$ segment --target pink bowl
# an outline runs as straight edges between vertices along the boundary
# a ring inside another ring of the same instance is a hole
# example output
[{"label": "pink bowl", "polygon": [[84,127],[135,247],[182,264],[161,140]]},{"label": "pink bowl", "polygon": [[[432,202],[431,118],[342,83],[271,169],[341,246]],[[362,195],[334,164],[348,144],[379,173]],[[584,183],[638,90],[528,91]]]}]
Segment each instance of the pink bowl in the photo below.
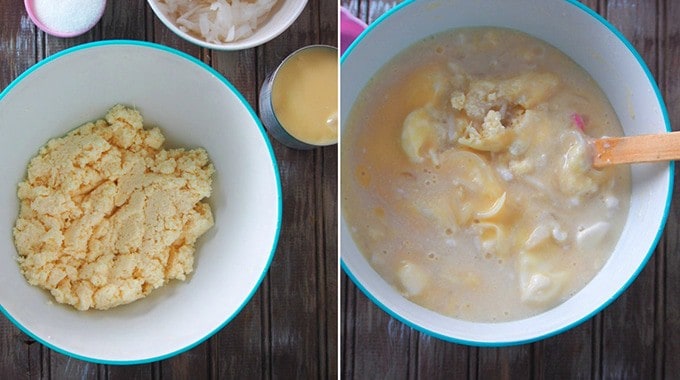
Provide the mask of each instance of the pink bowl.
[{"label": "pink bowl", "polygon": [[355,40],[358,35],[360,35],[367,26],[364,22],[357,18],[344,8],[341,7],[341,23],[340,27],[341,31],[341,55],[345,51],[348,46]]},{"label": "pink bowl", "polygon": [[39,18],[35,6],[35,0],[24,0],[24,5],[29,17],[36,26],[44,32],[53,36],[65,38],[77,36],[85,33],[97,24],[103,15],[106,5],[106,0],[89,0],[91,1],[99,1],[99,8],[91,15],[80,15],[80,20],[75,17],[70,19],[80,21],[80,24],[76,26],[71,25],[67,25],[62,28],[57,28],[46,24],[45,21]]}]

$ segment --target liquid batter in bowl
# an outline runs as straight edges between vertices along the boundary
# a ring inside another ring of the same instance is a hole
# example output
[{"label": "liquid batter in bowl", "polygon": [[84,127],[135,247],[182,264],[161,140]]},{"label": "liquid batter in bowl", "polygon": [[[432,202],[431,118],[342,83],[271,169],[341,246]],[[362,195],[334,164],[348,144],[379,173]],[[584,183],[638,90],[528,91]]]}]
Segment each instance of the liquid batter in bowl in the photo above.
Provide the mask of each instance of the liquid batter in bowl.
[{"label": "liquid batter in bowl", "polygon": [[493,28],[471,28],[448,31],[414,44],[384,66],[360,94],[346,123],[342,143],[342,208],[355,242],[375,270],[407,299],[442,314],[471,321],[490,322],[515,320],[534,315],[558,305],[583,288],[603,266],[613,250],[627,217],[631,190],[629,167],[594,170],[590,165],[585,136],[622,135],[622,129],[609,102],[592,78],[567,56],[544,42],[517,31]]}]

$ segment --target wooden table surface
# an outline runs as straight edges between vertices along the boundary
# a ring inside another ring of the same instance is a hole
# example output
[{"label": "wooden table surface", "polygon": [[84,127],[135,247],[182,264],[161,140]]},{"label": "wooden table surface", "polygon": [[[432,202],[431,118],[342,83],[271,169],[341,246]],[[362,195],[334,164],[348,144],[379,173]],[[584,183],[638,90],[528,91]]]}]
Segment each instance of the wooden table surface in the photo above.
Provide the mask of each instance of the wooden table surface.
[{"label": "wooden table surface", "polygon": [[[581,378],[627,379],[680,378],[680,250],[678,238],[680,234],[680,210],[676,200],[672,205],[665,231],[653,256],[637,279],[617,300],[593,318],[565,333],[536,343],[503,348],[479,348],[447,343],[412,330],[389,316],[365,297],[343,273],[341,277],[341,373],[343,378],[394,379],[493,379],[500,378],[523,379],[556,379]],[[656,79],[666,103],[672,125],[680,126],[680,75],[678,69],[680,55],[680,2],[672,0],[589,0],[584,3],[605,17],[627,37],[642,56]],[[368,24],[400,1],[358,0],[341,0],[341,4]]]},{"label": "wooden table surface", "polygon": [[[111,379],[148,379],[169,378],[192,379],[219,378],[282,378],[287,379],[336,378],[338,369],[338,348],[337,193],[337,150],[335,146],[308,151],[289,149],[272,139],[280,173],[283,195],[283,221],[277,250],[268,274],[254,297],[235,319],[207,341],[180,355],[154,363],[129,366],[113,366],[84,362],[52,351],[21,332],[6,318],[0,314],[0,378],[9,380],[29,378],[62,379],[90,378]],[[75,38],[63,39],[49,36],[39,31],[28,18],[21,0],[0,0],[0,91],[28,68],[44,58],[71,46],[93,41],[112,39],[127,39],[152,41],[178,49],[206,62],[227,78],[244,96],[256,111],[259,88],[266,74],[274,69],[289,53],[305,45],[320,43],[337,46],[337,2],[333,0],[310,0],[297,21],[282,35],[260,47],[237,52],[219,52],[201,48],[179,38],[163,25],[143,0],[109,0],[102,20],[87,34]]]}]

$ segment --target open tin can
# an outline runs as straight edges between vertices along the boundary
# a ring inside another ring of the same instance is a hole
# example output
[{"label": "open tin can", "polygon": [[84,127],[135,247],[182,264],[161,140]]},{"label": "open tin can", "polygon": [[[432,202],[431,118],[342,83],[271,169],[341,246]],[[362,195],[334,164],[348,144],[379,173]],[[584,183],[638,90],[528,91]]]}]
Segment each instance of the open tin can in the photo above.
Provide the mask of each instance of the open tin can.
[{"label": "open tin can", "polygon": [[260,116],[265,127],[278,141],[289,147],[297,149],[310,149],[337,144],[338,138],[338,48],[326,45],[310,45],[294,51],[264,80],[259,97]]}]

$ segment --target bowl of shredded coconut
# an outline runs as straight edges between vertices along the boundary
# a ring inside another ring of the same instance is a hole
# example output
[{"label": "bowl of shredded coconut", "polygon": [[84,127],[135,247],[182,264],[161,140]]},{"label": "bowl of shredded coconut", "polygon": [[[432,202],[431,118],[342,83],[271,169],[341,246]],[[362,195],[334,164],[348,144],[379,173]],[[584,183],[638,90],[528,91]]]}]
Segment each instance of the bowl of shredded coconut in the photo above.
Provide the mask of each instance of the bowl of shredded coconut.
[{"label": "bowl of shredded coconut", "polygon": [[137,364],[160,360],[187,351],[222,329],[246,306],[267,273],[276,248],[281,221],[281,191],[276,160],[266,133],[247,101],[224,77],[197,59],[165,46],[145,42],[116,40],[84,44],[53,55],[30,68],[0,93],[0,159],[4,180],[0,186],[0,228],[6,237],[0,241],[0,312],[30,337],[51,349],[81,360],[109,364]]},{"label": "bowl of shredded coconut", "polygon": [[275,38],[283,32],[295,21],[306,6],[307,0],[148,0],[148,3],[157,16],[168,28],[181,37],[197,45],[218,50],[239,50],[254,47],[265,43]]}]

